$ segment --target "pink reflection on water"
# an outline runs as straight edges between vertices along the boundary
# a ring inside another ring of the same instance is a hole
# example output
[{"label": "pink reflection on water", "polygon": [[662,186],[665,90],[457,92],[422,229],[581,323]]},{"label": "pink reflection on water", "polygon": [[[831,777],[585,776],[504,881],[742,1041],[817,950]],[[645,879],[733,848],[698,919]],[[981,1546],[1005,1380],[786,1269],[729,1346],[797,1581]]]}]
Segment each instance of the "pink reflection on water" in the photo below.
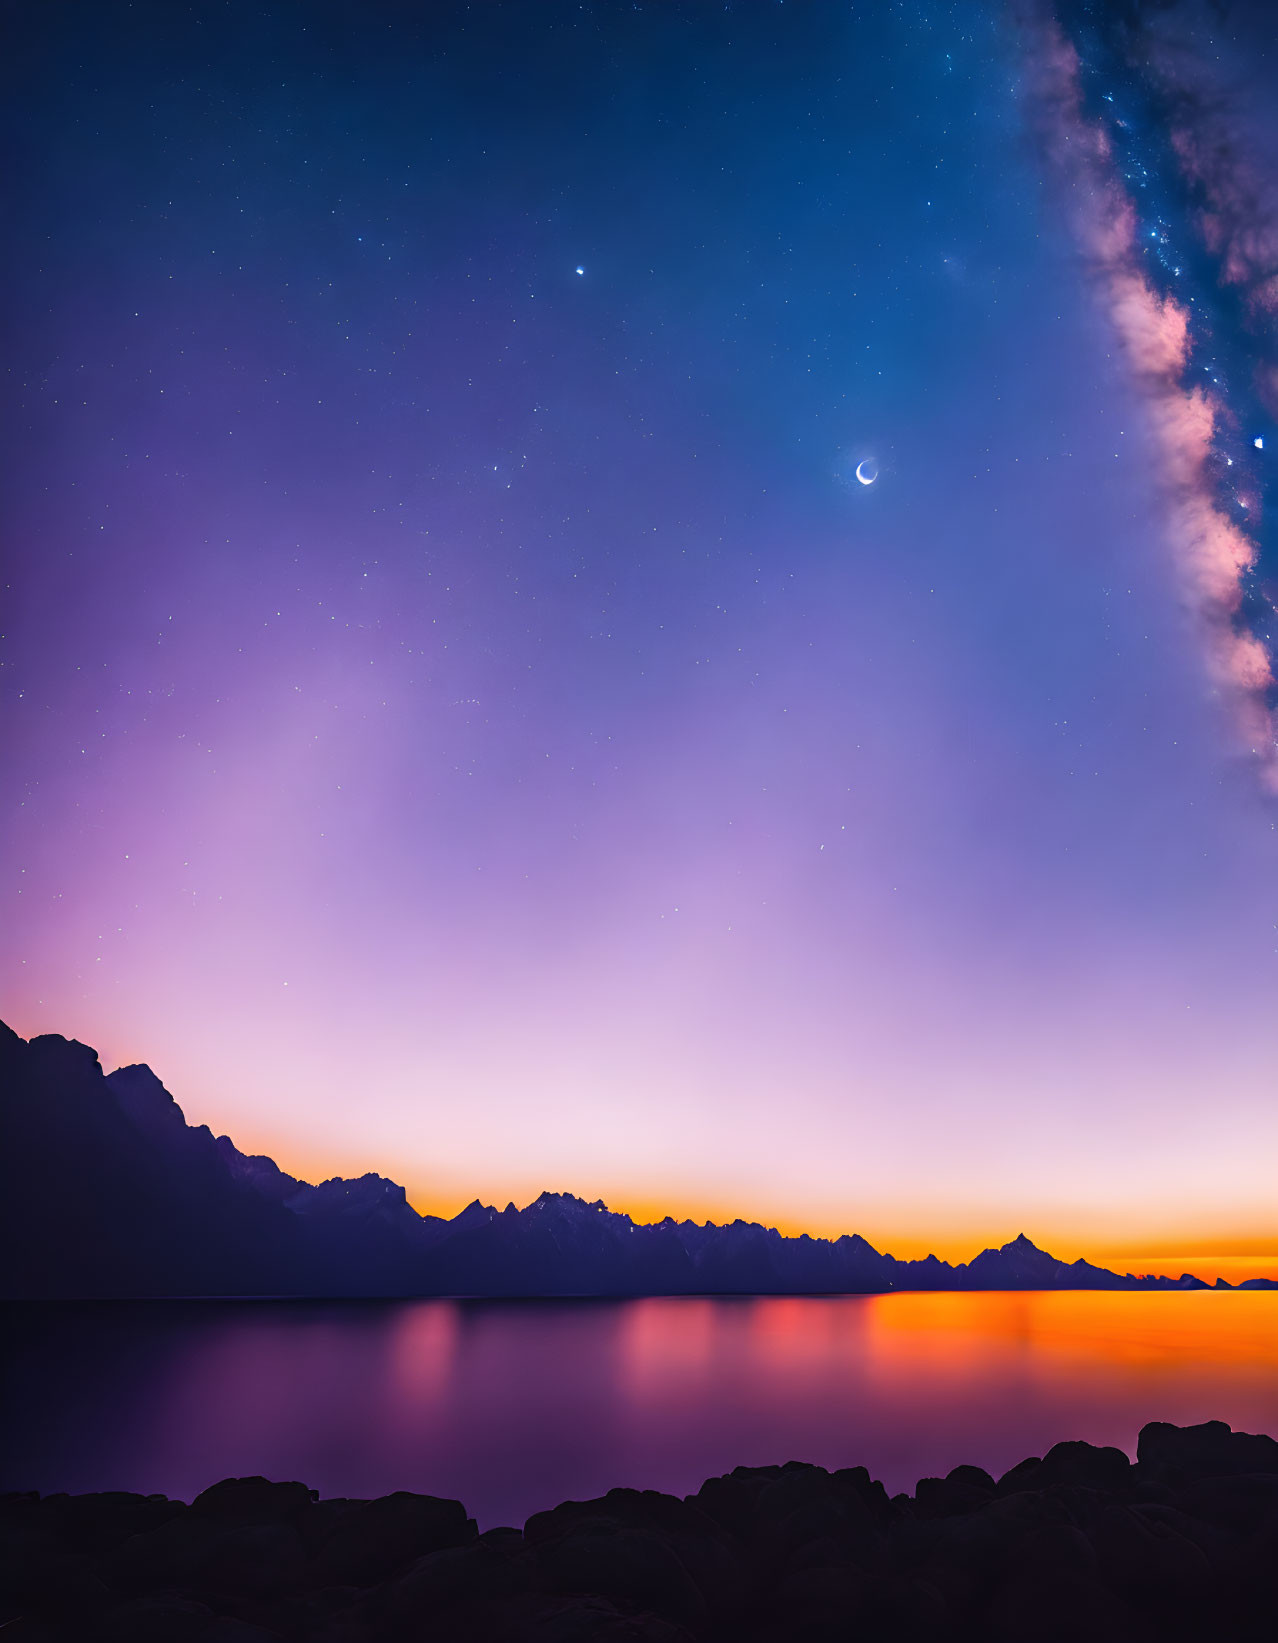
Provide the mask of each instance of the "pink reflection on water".
[{"label": "pink reflection on water", "polygon": [[830,1466],[864,1463],[894,1491],[968,1460],[997,1472],[1065,1437],[1132,1448],[1145,1421],[1222,1418],[1243,1429],[1278,1431],[1278,1294],[1107,1295],[1079,1293],[492,1303],[431,1301],[379,1304],[272,1303],[12,1309],[8,1324],[22,1345],[9,1369],[0,1434],[4,1487],[159,1490],[187,1498],[221,1476],[250,1473],[300,1478],[327,1495],[375,1495],[402,1487],[462,1498],[484,1526],[515,1521],[565,1498],[587,1498],[619,1483],[683,1493],[732,1466],[806,1458]]},{"label": "pink reflection on water", "polygon": [[406,1308],[388,1322],[388,1343],[391,1372],[388,1389],[396,1404],[426,1408],[445,1396],[450,1385],[458,1335],[457,1308],[447,1302]]}]

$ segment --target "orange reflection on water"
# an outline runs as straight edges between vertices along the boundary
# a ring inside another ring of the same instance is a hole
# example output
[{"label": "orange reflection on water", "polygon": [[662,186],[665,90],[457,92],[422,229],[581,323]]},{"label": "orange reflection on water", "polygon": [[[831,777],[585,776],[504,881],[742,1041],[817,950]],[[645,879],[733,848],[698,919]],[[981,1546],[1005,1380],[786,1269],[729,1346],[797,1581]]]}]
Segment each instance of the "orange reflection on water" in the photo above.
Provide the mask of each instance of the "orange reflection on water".
[{"label": "orange reflection on water", "polygon": [[898,1487],[925,1472],[972,1460],[997,1470],[1067,1437],[1133,1449],[1140,1427],[1149,1420],[1196,1421],[1220,1417],[1240,1428],[1274,1431],[1278,1424],[1278,1293],[1201,1293],[1002,1292],[787,1299],[658,1299],[631,1303],[617,1361],[628,1424],[649,1429],[658,1421],[671,1431],[707,1424],[739,1431],[737,1462],[809,1457],[838,1465],[867,1460]]},{"label": "orange reflection on water", "polygon": [[1113,1444],[1133,1453],[1139,1428],[1151,1419],[1188,1423],[1220,1417],[1241,1428],[1273,1431],[1278,1418],[1278,1294],[1198,1292],[1176,1294],[1033,1292],[956,1295],[896,1295],[870,1307],[866,1333],[868,1393],[889,1424],[935,1423],[941,1451],[957,1454],[956,1438],[1009,1463],[1017,1440],[1029,1453],[1066,1436]]},{"label": "orange reflection on water", "polygon": [[589,1498],[619,1484],[684,1493],[731,1467],[807,1459],[831,1467],[865,1464],[894,1491],[968,1461],[997,1473],[1065,1438],[1115,1445],[1131,1453],[1145,1422],[1223,1419],[1238,1429],[1278,1433],[1278,1292],[1064,1293],[1023,1292],[787,1298],[659,1298],[631,1301],[202,1304],[195,1308],[47,1309],[28,1319],[8,1419],[0,1412],[0,1487],[157,1490],[187,1499],[224,1474],[300,1477],[326,1494],[363,1496],[404,1488],[462,1498],[485,1526],[515,1522],[564,1498]]},{"label": "orange reflection on water", "polygon": [[1014,1349],[1031,1351],[1042,1372],[1088,1373],[1101,1379],[1134,1367],[1143,1375],[1160,1363],[1179,1374],[1200,1372],[1208,1365],[1252,1366],[1267,1376],[1278,1367],[1278,1316],[1269,1294],[1194,1291],[1170,1293],[1064,1291],[954,1294],[904,1294],[878,1298],[885,1303],[872,1311],[875,1343],[897,1368],[942,1346],[947,1354],[968,1348],[990,1364]]}]

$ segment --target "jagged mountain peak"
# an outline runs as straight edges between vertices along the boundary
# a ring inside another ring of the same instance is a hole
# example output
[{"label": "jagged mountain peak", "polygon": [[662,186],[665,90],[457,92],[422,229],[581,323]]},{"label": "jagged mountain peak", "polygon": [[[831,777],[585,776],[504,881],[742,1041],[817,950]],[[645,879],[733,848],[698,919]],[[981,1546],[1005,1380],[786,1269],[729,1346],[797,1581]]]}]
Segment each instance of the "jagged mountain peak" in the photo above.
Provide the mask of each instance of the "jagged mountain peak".
[{"label": "jagged mountain peak", "polygon": [[[287,1175],[269,1157],[242,1155],[229,1138],[187,1123],[181,1108],[151,1068],[138,1062],[104,1076],[94,1049],[53,1033],[25,1042],[0,1026],[0,1050],[5,1066],[0,1105],[17,1143],[0,1152],[0,1214],[25,1265],[9,1263],[2,1292],[13,1295],[307,1294],[352,1295],[586,1295],[888,1292],[903,1289],[1199,1288],[1200,1279],[1119,1276],[1081,1261],[1067,1266],[1023,1233],[957,1267],[938,1260],[898,1261],[856,1233],[833,1238],[791,1236],[740,1217],[726,1225],[665,1219],[650,1225],[568,1192],[545,1190],[528,1205],[498,1210],[476,1198],[451,1220],[417,1214],[399,1183],[371,1171],[357,1178],[332,1177],[316,1186]],[[75,1203],[76,1217],[50,1215],[49,1205]],[[37,1222],[48,1234],[39,1240],[20,1235]]]},{"label": "jagged mountain peak", "polygon": [[108,1080],[126,1081],[138,1083],[149,1083],[163,1089],[163,1082],[147,1063],[133,1063],[120,1066],[108,1075]]},{"label": "jagged mountain peak", "polygon": [[547,1190],[543,1190],[527,1208],[535,1208],[555,1207],[572,1209],[597,1211],[607,1209],[602,1200],[591,1203],[570,1192]]},{"label": "jagged mountain peak", "polygon": [[159,1140],[165,1145],[176,1145],[188,1151],[206,1149],[213,1145],[212,1135],[204,1126],[194,1127],[188,1126],[183,1110],[153,1070],[143,1062],[121,1067],[106,1075],[104,1083],[119,1109],[138,1132]]},{"label": "jagged mountain peak", "polygon": [[38,1065],[46,1069],[62,1066],[78,1066],[102,1072],[101,1064],[97,1051],[77,1039],[54,1033],[33,1036],[27,1047],[30,1054]]},{"label": "jagged mountain peak", "polygon": [[447,1225],[456,1230],[488,1223],[495,1219],[498,1213],[493,1206],[484,1204],[476,1197],[462,1209]]},{"label": "jagged mountain peak", "polygon": [[334,1203],[344,1200],[353,1204],[372,1205],[386,1201],[406,1205],[406,1191],[401,1185],[373,1171],[356,1178],[331,1177],[312,1187],[303,1186],[303,1195],[316,1195],[309,1201],[324,1200]]},{"label": "jagged mountain peak", "polygon": [[146,1063],[135,1063],[118,1068],[106,1075],[105,1082],[117,1100],[136,1108],[181,1115],[182,1109],[154,1071]]}]

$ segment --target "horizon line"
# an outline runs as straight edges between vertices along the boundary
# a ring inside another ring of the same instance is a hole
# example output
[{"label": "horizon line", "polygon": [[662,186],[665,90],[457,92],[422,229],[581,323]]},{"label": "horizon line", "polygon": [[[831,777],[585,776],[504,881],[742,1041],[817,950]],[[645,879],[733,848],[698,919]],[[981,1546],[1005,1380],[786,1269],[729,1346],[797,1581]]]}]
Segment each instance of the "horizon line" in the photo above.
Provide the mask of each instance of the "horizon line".
[{"label": "horizon line", "polygon": [[[273,1155],[263,1152],[244,1153],[228,1133],[217,1134],[208,1123],[191,1124],[186,1110],[147,1061],[131,1061],[107,1071],[95,1046],[58,1032],[36,1033],[27,1041],[0,1017],[0,1029],[6,1028],[27,1045],[46,1037],[88,1049],[101,1067],[104,1083],[121,1072],[145,1072],[164,1091],[188,1128],[206,1130],[216,1143],[224,1142],[246,1160],[262,1160],[297,1182],[299,1188],[317,1192],[329,1184],[379,1180],[402,1193],[405,1205],[421,1219],[451,1222],[475,1207],[497,1217],[511,1210],[521,1214],[545,1198],[561,1198],[626,1219],[637,1227],[657,1227],[667,1223],[720,1230],[737,1226],[755,1228],[784,1240],[836,1244],[845,1239],[863,1243],[876,1257],[909,1267],[935,1262],[954,1271],[967,1268],[984,1253],[1001,1253],[1020,1241],[1065,1266],[1085,1266],[1120,1278],[1135,1279],[1173,1276],[1150,1268],[1120,1268],[1098,1265],[1098,1260],[1082,1254],[1069,1261],[1038,1244],[1022,1230],[1002,1243],[986,1242],[971,1255],[958,1261],[929,1250],[923,1255],[897,1256],[889,1249],[881,1248],[859,1231],[830,1232],[784,1231],[777,1224],[736,1214],[729,1219],[697,1218],[692,1213],[680,1217],[668,1211],[656,1219],[641,1220],[629,1209],[615,1208],[601,1197],[591,1200],[569,1190],[544,1188],[521,1206],[512,1197],[504,1210],[476,1195],[451,1216],[416,1206],[404,1184],[374,1168],[352,1176],[333,1174],[311,1182],[281,1166]],[[1206,1252],[1170,1255],[1148,1254],[1143,1258],[1167,1266],[1197,1258],[1214,1266],[1267,1264],[1278,1269],[1278,1253],[1239,1255]],[[1173,1277],[1189,1278],[1211,1289],[1221,1284],[1234,1290],[1247,1280],[1231,1283],[1217,1275],[1215,1284],[1185,1267]],[[1278,1270],[1253,1275],[1278,1280]],[[1131,1259],[1120,1252],[1108,1259]]]}]

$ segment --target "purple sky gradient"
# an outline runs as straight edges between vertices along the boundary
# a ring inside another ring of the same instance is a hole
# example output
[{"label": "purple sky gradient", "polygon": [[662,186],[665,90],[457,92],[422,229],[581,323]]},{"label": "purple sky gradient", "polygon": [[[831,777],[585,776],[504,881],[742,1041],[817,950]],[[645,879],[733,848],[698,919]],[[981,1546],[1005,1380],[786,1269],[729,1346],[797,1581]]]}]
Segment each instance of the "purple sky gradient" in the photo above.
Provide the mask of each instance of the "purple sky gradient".
[{"label": "purple sky gradient", "polygon": [[[1016,40],[977,9],[855,21],[833,6],[732,12],[531,6],[467,24],[463,7],[369,7],[84,11],[75,30],[33,13],[14,91],[27,155],[18,197],[4,702],[3,1014],[23,1034],[57,1030],[155,1067],[189,1114],[301,1174],[388,1173],[426,1210],[568,1189],[623,1209],[758,1218],[795,1230],[858,1230],[898,1253],[957,1253],[1025,1231],[1058,1251],[1274,1248],[1276,811],[1247,778],[1168,560],[1152,434],[1022,120]],[[851,479],[864,455],[882,467],[868,490]]]}]

